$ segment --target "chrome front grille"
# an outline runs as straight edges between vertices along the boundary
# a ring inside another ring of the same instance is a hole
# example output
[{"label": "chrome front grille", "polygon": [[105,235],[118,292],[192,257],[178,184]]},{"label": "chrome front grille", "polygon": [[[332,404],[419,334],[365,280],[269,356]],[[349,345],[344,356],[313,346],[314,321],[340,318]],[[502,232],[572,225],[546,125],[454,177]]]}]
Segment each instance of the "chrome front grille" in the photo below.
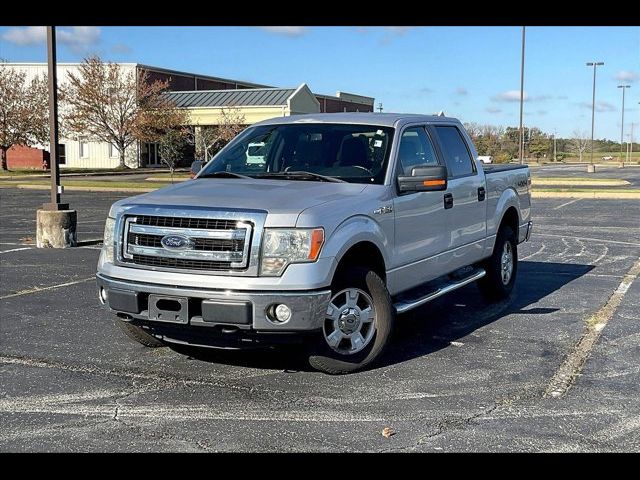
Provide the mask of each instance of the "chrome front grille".
[{"label": "chrome front grille", "polygon": [[[138,215],[124,217],[122,252],[122,262],[131,264],[164,269],[226,271],[239,271],[248,268],[250,257],[250,247],[254,225],[247,221],[232,219],[220,219]],[[185,240],[185,245],[173,248],[163,245],[162,239],[168,236],[177,236]]]}]

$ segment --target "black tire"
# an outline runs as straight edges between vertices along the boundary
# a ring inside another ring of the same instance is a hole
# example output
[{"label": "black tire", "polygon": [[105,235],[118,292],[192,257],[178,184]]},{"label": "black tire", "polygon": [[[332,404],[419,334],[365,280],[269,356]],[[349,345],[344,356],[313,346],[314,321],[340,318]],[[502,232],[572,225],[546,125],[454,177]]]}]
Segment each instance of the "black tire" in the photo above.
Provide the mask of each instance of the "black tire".
[{"label": "black tire", "polygon": [[[478,286],[483,295],[490,300],[498,300],[506,298],[512,291],[516,280],[518,265],[517,240],[514,232],[511,227],[505,225],[501,227],[497,235],[492,255],[480,265],[486,270],[486,275],[478,281]],[[510,248],[512,253],[512,271],[508,281],[505,283],[503,279],[503,272],[502,259],[506,243],[510,244]]]},{"label": "black tire", "polygon": [[393,330],[395,311],[391,298],[384,282],[374,271],[359,267],[350,267],[341,272],[334,281],[332,287],[332,297],[342,291],[349,288],[357,288],[368,294],[373,303],[375,331],[369,342],[361,351],[351,354],[343,354],[335,351],[326,343],[324,330],[315,338],[310,348],[308,362],[314,368],[320,371],[331,374],[342,374],[354,372],[368,366],[381,356],[390,339]]},{"label": "black tire", "polygon": [[140,327],[119,319],[115,319],[115,322],[120,329],[130,338],[147,347],[156,348],[166,346],[163,342],[150,334]]}]

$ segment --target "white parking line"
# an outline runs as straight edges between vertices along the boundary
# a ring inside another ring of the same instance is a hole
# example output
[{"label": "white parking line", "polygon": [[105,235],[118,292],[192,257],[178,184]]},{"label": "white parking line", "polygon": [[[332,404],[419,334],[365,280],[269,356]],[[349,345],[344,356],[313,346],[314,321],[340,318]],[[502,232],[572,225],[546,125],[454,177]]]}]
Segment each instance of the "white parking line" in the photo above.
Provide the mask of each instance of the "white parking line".
[{"label": "white parking line", "polygon": [[591,241],[599,243],[609,243],[625,245],[640,247],[640,243],[627,242],[604,239],[593,238],[564,235],[555,234],[547,233],[535,233],[536,236],[545,236],[565,238],[569,238],[583,240]]},{"label": "white parking line", "polygon": [[2,251],[0,251],[0,254],[4,253],[8,253],[13,252],[27,250],[34,248],[32,247],[22,247],[24,248],[19,248]]},{"label": "white parking line", "polygon": [[65,283],[46,287],[35,287],[30,289],[24,290],[11,294],[0,296],[0,300],[39,292],[63,287],[81,283],[86,282],[91,280],[95,280],[95,275],[87,278],[75,281]]},{"label": "white parking line", "polygon": [[577,198],[579,199],[574,199],[553,208],[553,210],[557,210],[564,207],[577,202],[581,199]]}]

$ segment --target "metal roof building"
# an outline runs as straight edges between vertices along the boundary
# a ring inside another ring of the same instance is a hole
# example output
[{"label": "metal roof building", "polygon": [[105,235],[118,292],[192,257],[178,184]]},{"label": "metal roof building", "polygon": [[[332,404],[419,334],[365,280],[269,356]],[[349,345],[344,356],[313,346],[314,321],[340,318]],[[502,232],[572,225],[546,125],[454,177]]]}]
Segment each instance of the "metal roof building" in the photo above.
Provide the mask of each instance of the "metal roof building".
[{"label": "metal roof building", "polygon": [[229,90],[189,91],[176,91],[168,92],[164,95],[178,106],[176,107],[188,109],[191,125],[219,125],[222,109],[235,108],[244,116],[246,124],[252,124],[265,119],[299,114],[320,112],[320,102],[305,83],[296,88],[264,88]]}]

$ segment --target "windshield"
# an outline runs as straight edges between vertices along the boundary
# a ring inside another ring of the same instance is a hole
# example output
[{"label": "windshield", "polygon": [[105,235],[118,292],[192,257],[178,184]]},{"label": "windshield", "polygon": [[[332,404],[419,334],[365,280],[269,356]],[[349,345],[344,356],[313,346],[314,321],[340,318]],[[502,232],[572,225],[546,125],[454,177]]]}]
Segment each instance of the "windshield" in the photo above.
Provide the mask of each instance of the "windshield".
[{"label": "windshield", "polygon": [[[215,176],[215,172],[227,172],[257,178],[279,178],[307,180],[321,180],[320,176],[329,177],[353,183],[383,183],[393,134],[393,128],[367,125],[316,123],[299,124],[262,125],[248,128],[238,136],[205,167],[199,177]],[[317,175],[299,175],[292,172],[306,172]]]}]

